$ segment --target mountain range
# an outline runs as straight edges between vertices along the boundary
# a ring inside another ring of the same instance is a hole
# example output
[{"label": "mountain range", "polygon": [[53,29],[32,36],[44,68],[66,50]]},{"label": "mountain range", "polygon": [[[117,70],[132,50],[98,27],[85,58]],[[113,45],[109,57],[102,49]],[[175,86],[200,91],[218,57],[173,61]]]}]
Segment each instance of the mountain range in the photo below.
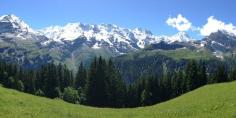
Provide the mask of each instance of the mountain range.
[{"label": "mountain range", "polygon": [[223,58],[225,53],[234,52],[236,48],[236,35],[224,31],[220,31],[213,33],[209,36],[205,37],[201,40],[196,40],[192,38],[185,32],[180,32],[172,36],[155,36],[151,31],[139,28],[132,29],[122,28],[112,24],[103,24],[97,25],[93,24],[73,23],[69,23],[64,26],[52,26],[37,30],[33,29],[20,18],[14,15],[4,15],[0,17],[0,59],[5,61],[18,63],[28,68],[37,67],[43,64],[53,61],[57,63],[65,63],[74,70],[80,62],[88,63],[96,56],[102,56],[106,58],[115,57],[131,53],[135,53],[141,50],[149,51],[156,50],[167,50],[188,49],[197,51],[202,50],[208,50],[217,58]]}]

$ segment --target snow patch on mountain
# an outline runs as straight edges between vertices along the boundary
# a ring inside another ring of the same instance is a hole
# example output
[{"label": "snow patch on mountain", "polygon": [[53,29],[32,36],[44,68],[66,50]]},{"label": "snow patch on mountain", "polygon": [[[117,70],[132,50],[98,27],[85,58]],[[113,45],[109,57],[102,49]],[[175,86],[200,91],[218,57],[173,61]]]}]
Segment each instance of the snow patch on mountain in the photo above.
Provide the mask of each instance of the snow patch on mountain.
[{"label": "snow patch on mountain", "polygon": [[[186,33],[182,32],[170,37],[166,36],[157,36],[153,35],[150,31],[139,28],[132,29],[122,28],[112,24],[108,24],[94,25],[79,23],[68,23],[68,24],[63,27],[64,26],[53,26],[40,30],[43,34],[54,41],[63,43],[63,41],[73,41],[81,37],[85,37],[89,43],[92,39],[95,39],[97,43],[98,42],[104,42],[110,46],[117,46],[124,43],[128,46],[135,49],[141,49],[150,44],[155,43],[159,43],[160,41],[164,41],[169,43],[176,42],[184,42],[188,41],[193,40],[193,39],[189,37]],[[97,44],[94,44],[96,48]]]},{"label": "snow patch on mountain", "polygon": [[172,42],[188,42],[193,40],[195,39],[193,39],[185,32],[180,32],[176,34],[172,36],[171,36],[169,41]]},{"label": "snow patch on mountain", "polygon": [[99,43],[95,43],[92,47],[94,49],[100,49],[101,47],[97,44]]},{"label": "snow patch on mountain", "polygon": [[[27,40],[25,39],[39,40],[41,45],[46,46],[52,43],[57,43],[61,45],[68,44],[73,44],[78,41],[90,47],[94,49],[98,49],[102,47],[105,47],[113,51],[117,52],[121,54],[145,48],[148,45],[161,42],[162,41],[169,43],[178,42],[187,42],[193,40],[193,39],[189,37],[186,33],[182,32],[172,36],[157,36],[152,34],[151,31],[140,28],[130,29],[119,27],[113,24],[98,24],[100,25],[93,24],[73,23],[69,23],[64,26],[52,26],[39,30],[34,30],[29,27],[23,20],[14,15],[5,15],[0,17],[0,34],[6,37],[10,37],[12,39],[18,39]],[[86,39],[82,41],[79,41],[81,39]]]},{"label": "snow patch on mountain", "polygon": [[30,32],[35,33],[35,31],[28,26],[23,20],[16,16],[12,14],[10,15],[4,15],[0,17],[0,23],[9,23],[7,24],[12,25],[13,28],[21,32]]}]

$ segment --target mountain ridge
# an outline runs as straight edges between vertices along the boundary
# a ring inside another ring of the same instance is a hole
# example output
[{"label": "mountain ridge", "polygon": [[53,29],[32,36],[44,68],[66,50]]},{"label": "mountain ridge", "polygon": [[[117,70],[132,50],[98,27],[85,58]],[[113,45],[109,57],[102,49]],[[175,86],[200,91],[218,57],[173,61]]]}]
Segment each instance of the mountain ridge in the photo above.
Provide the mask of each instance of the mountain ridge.
[{"label": "mountain ridge", "polygon": [[[230,45],[231,42],[235,43],[236,39],[235,36],[231,34],[217,32],[201,40],[192,39],[186,32],[180,32],[172,36],[159,36],[153,35],[151,31],[140,28],[130,29],[119,27],[115,25],[109,24],[94,25],[79,23],[70,23],[64,26],[57,26],[46,28],[43,30],[34,30],[21,19],[14,15],[5,15],[0,17],[0,51],[1,49],[0,59],[5,60],[8,62],[15,62],[23,64],[39,65],[44,62],[54,61],[58,63],[64,63],[74,68],[76,68],[80,62],[89,63],[95,56],[102,56],[106,58],[114,57],[139,51],[140,50],[173,50],[185,48],[198,51],[208,49],[212,51],[212,54],[219,58],[223,58],[225,52],[233,52],[236,48]],[[226,43],[221,43],[225,41],[221,37],[225,37],[229,41]],[[225,48],[218,48],[222,46]],[[215,45],[217,44],[223,44],[221,45]]]},{"label": "mountain ridge", "polygon": [[[52,26],[48,27],[38,30],[34,30],[28,25],[20,18],[14,15],[5,15],[0,18],[1,23],[5,23],[5,21],[7,21],[9,25],[13,26],[8,28],[11,30],[10,28],[14,28],[13,29],[17,27],[21,33],[25,33],[26,34],[31,33],[37,35],[42,35],[48,38],[48,40],[41,43],[45,45],[46,45],[52,42],[63,43],[66,41],[72,41],[72,42],[77,39],[85,37],[86,39],[87,37],[87,42],[91,42],[94,44],[90,47],[95,47],[94,49],[101,47],[104,45],[109,45],[107,46],[113,47],[118,51],[123,47],[132,49],[133,50],[142,49],[146,46],[153,43],[158,43],[161,41],[170,42],[168,43],[177,42],[181,42],[193,40],[193,39],[189,37],[186,33],[182,32],[175,34],[177,35],[169,36],[157,36],[152,34],[151,31],[139,28],[130,29],[126,28],[119,27],[113,24],[103,24],[97,25],[78,23],[68,23],[67,25],[63,26]],[[17,34],[19,35],[19,34],[16,29]],[[122,52],[120,53],[126,53],[124,52],[120,51]],[[4,29],[6,28],[1,28]],[[12,33],[15,31],[11,32]]]}]

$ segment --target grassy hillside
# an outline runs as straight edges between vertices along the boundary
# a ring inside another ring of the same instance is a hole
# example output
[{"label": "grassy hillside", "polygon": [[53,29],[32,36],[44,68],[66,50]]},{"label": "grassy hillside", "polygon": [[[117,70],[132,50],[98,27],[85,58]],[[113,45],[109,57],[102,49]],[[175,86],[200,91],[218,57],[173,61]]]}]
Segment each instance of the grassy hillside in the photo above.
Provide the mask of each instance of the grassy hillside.
[{"label": "grassy hillside", "polygon": [[183,59],[205,59],[203,60],[215,59],[215,57],[207,50],[198,50],[182,49],[179,49],[175,50],[147,50],[149,51],[143,50],[132,53],[128,53],[128,54],[117,57],[119,59],[128,60],[132,60],[136,59],[143,58],[151,57],[160,55],[165,56],[172,58],[176,60]]},{"label": "grassy hillside", "polygon": [[206,86],[167,102],[148,107],[128,109],[120,109],[98,108],[88,107],[79,105],[75,105],[64,102],[60,100],[53,100],[45,98],[33,96],[31,95],[0,87],[0,117],[3,118],[50,118],[65,118],[69,117],[76,118],[108,118],[112,117],[116,118],[133,118],[131,117],[140,118],[153,118],[151,117],[160,118],[182,118],[186,117],[197,118],[232,118],[236,118],[236,81],[231,83],[226,83]]}]

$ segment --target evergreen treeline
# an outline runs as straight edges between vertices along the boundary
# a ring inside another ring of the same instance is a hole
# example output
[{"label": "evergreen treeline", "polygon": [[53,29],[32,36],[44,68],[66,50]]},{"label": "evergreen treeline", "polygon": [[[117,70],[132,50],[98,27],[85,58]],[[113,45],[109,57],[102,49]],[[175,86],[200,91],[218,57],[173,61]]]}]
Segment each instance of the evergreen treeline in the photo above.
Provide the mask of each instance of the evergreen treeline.
[{"label": "evergreen treeline", "polygon": [[14,64],[9,64],[0,62],[0,83],[6,87],[15,89],[32,94],[43,96],[51,98],[60,98],[68,102],[84,104],[92,106],[107,107],[124,107],[125,102],[126,88],[125,84],[118,72],[115,68],[113,63],[110,59],[108,62],[101,58],[95,58],[88,70],[84,67],[83,63],[81,63],[76,74],[74,76],[73,72],[68,69],[65,65],[56,65],[52,63],[43,66],[37,70],[25,70],[18,66]]},{"label": "evergreen treeline", "polygon": [[[33,94],[40,96],[43,96],[51,98],[60,98],[68,102],[101,107],[135,107],[155,104],[173,98],[207,84],[231,81],[236,80],[236,69],[227,69],[223,63],[218,66],[213,73],[207,73],[206,64],[201,61],[197,62],[191,59],[184,70],[176,70],[173,72],[169,71],[165,64],[163,64],[163,73],[151,73],[147,76],[140,77],[137,81],[131,84],[125,84],[120,74],[116,69],[112,61],[111,60],[107,61],[101,58],[95,58],[88,69],[84,67],[83,63],[81,63],[76,74],[71,71],[64,65],[60,64],[56,65],[52,63],[43,66],[39,69],[35,70],[26,70],[14,64],[8,64],[0,61],[0,83],[6,87]],[[162,74],[161,78],[158,74]]]}]

